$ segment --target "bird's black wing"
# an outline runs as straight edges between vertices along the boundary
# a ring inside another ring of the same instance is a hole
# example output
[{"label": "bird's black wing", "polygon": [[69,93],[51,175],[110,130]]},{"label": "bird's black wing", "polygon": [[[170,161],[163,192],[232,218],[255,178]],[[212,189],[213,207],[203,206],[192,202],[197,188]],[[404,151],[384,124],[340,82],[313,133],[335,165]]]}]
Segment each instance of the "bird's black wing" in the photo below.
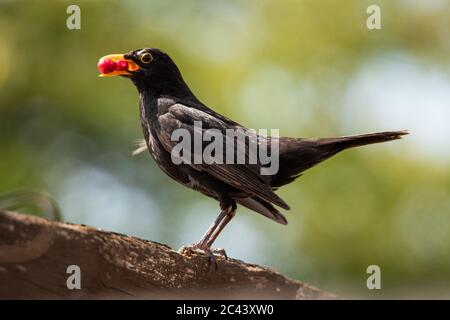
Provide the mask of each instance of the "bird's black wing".
[{"label": "bird's black wing", "polygon": [[[269,178],[259,174],[261,165],[257,164],[215,164],[209,165],[204,163],[200,164],[190,163],[189,165],[197,170],[206,172],[225,183],[235,188],[243,191],[288,210],[289,206],[278,196],[273,191],[269,183]],[[208,129],[217,129],[221,130],[230,129],[238,129],[239,127],[233,126],[210,114],[198,109],[189,107],[178,103],[168,108],[165,114],[158,116],[158,128],[157,132],[158,138],[167,151],[171,152],[173,147],[179,142],[171,140],[172,132],[177,129],[185,129],[189,131],[193,137],[194,131],[194,121],[201,121],[203,134]],[[246,153],[248,153],[248,146],[245,146]]]}]

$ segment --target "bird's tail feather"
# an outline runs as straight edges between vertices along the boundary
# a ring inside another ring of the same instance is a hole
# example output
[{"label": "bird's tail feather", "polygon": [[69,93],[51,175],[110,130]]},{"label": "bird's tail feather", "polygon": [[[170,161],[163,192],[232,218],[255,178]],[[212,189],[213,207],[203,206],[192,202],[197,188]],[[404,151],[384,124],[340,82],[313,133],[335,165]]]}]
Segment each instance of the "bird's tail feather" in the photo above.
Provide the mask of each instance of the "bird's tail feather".
[{"label": "bird's tail feather", "polygon": [[406,131],[389,131],[350,136],[328,138],[308,139],[282,138],[284,148],[280,155],[280,171],[272,178],[271,187],[276,188],[289,183],[296,179],[304,171],[331,157],[341,151],[349,148],[399,139],[404,135],[409,133]]},{"label": "bird's tail feather", "polygon": [[333,138],[327,138],[319,139],[319,144],[331,147],[334,151],[338,152],[345,149],[349,148],[362,146],[370,144],[386,142],[389,141],[399,139],[404,135],[409,133],[406,131],[388,131],[386,132],[381,132],[350,136],[339,137]]}]

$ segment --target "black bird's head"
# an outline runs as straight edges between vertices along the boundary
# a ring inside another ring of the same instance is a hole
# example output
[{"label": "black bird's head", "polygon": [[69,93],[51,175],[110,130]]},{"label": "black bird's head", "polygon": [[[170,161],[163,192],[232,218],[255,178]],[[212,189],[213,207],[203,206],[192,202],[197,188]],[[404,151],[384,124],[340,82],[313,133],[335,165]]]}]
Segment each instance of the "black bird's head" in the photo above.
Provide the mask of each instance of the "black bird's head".
[{"label": "black bird's head", "polygon": [[120,76],[130,78],[136,86],[139,92],[149,91],[155,94],[184,95],[190,95],[192,94],[184,81],[178,68],[171,58],[164,52],[158,49],[152,48],[145,48],[131,51],[125,54],[113,54],[102,57],[99,61],[97,66],[100,73],[100,77],[105,77]]}]

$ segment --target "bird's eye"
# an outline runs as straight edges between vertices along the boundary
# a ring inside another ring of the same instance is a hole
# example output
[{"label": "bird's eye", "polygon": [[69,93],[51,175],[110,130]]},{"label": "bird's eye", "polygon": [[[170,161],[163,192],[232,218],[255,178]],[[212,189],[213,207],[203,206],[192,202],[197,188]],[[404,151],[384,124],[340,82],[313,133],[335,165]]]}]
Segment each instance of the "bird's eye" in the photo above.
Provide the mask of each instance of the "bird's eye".
[{"label": "bird's eye", "polygon": [[153,59],[153,57],[150,53],[146,52],[142,54],[139,57],[139,58],[141,62],[146,64],[150,63]]}]

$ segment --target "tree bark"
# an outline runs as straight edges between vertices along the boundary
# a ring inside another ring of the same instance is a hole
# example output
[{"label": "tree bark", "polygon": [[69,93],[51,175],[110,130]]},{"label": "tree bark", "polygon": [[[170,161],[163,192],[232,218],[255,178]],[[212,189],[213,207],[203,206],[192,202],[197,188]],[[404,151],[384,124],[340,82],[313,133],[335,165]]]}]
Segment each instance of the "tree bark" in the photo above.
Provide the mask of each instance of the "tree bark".
[{"label": "tree bark", "polygon": [[[334,296],[302,282],[290,279],[268,268],[242,262],[234,259],[218,257],[218,269],[214,271],[206,256],[199,254],[188,256],[179,254],[166,245],[115,233],[102,231],[88,226],[50,221],[42,218],[0,210],[0,299],[85,299],[89,298],[148,299],[277,299],[330,299]],[[73,284],[74,271],[67,273],[70,265],[79,266],[81,289],[68,289],[67,283]]]}]

